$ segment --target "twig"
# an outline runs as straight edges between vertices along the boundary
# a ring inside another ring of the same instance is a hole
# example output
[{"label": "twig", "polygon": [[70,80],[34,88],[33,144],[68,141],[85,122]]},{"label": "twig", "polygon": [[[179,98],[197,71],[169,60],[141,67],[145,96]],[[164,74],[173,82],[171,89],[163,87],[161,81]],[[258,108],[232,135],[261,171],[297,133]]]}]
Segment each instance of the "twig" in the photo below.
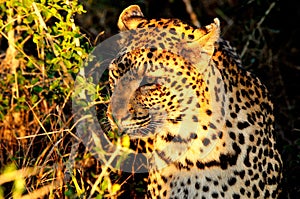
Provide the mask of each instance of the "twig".
[{"label": "twig", "polygon": [[250,45],[250,40],[254,37],[255,33],[255,31],[256,29],[260,29],[261,27],[261,25],[264,21],[266,17],[274,7],[276,4],[276,2],[273,2],[269,7],[267,11],[266,11],[264,15],[257,24],[256,27],[256,28],[254,28],[252,32],[248,37],[247,43],[245,45],[241,53],[241,57],[243,57],[248,49],[249,43]]},{"label": "twig", "polygon": [[194,25],[198,27],[202,26],[201,25],[197,18],[197,16],[193,10],[190,0],[183,0],[183,2],[184,2],[186,6],[186,10],[187,12],[190,16],[190,18],[193,24]]}]

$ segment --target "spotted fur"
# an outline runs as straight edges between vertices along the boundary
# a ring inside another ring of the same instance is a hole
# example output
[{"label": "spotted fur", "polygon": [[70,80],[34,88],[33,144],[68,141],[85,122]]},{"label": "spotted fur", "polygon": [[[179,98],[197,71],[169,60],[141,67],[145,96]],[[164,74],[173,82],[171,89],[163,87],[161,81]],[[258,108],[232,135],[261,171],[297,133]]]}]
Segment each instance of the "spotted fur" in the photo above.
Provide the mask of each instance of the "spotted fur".
[{"label": "spotted fur", "polygon": [[124,32],[123,46],[118,55],[111,63],[109,67],[109,73],[110,83],[113,94],[107,114],[113,129],[118,129],[120,133],[127,134],[134,140],[140,139],[144,141],[149,161],[149,174],[147,198],[276,198],[279,193],[279,184],[281,180],[282,163],[280,155],[276,149],[276,145],[274,137],[274,125],[273,107],[267,90],[257,77],[246,71],[242,68],[240,59],[228,42],[221,39],[219,22],[216,18],[213,23],[202,28],[196,28],[184,23],[177,19],[146,19],[138,6],[133,5],[124,10],[120,16],[118,23],[120,30]]}]

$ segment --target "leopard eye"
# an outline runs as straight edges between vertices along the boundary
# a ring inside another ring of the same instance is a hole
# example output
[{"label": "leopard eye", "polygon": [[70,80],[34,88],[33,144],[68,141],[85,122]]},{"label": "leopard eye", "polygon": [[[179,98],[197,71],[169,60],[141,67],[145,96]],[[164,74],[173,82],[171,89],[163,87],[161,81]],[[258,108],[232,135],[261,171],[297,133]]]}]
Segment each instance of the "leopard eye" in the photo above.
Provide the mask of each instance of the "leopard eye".
[{"label": "leopard eye", "polygon": [[155,84],[159,83],[158,82],[158,78],[157,77],[145,76],[144,76],[140,84],[140,86],[150,85],[148,86]]},{"label": "leopard eye", "polygon": [[153,77],[147,77],[147,81],[149,84],[153,84],[155,80],[155,78]]}]

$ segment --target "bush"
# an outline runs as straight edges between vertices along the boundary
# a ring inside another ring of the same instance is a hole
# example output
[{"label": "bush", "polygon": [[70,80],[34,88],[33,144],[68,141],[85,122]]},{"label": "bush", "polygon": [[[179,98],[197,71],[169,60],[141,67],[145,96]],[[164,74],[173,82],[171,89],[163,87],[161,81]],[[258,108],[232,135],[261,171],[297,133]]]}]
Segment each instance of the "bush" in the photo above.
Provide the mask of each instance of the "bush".
[{"label": "bush", "polygon": [[[68,1],[56,0],[42,1],[38,3],[31,0],[23,1],[11,0],[0,4],[0,40],[1,44],[0,89],[0,150],[1,170],[0,183],[1,187],[0,198],[19,197],[23,194],[31,193],[30,198],[37,198],[46,194],[60,198],[64,196],[63,177],[65,167],[64,160],[71,146],[70,139],[72,120],[70,111],[66,111],[69,107],[75,77],[91,49],[91,46],[74,21],[74,16],[85,12],[82,5],[75,1]],[[65,193],[71,195],[67,187]],[[55,187],[59,191],[52,192]]]}]

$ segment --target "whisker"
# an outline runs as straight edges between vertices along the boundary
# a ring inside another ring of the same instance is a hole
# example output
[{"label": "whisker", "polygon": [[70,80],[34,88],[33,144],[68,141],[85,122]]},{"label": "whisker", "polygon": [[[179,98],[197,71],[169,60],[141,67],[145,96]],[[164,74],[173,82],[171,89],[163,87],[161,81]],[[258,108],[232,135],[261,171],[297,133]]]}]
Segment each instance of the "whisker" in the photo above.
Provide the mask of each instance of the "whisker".
[{"label": "whisker", "polygon": [[147,135],[148,134],[147,129],[141,129],[142,136],[143,135]]}]

